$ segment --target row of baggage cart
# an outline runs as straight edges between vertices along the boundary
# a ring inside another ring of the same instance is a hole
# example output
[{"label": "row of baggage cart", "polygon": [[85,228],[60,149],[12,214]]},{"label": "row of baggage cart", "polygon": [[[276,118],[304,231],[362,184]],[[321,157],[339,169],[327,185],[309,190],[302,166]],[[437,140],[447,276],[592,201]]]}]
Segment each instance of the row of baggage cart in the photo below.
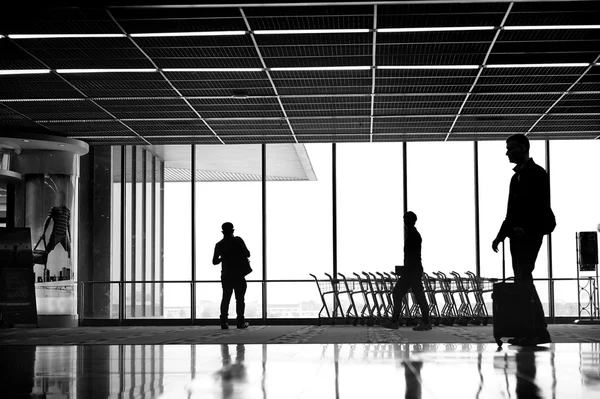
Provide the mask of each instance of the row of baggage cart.
[{"label": "row of baggage cart", "polygon": [[[322,306],[318,314],[318,324],[321,325],[323,319],[330,319],[330,324],[335,324],[336,320],[344,319],[347,324],[372,326],[392,317],[393,303],[393,289],[400,276],[395,272],[363,272],[347,275],[337,272],[337,278],[325,272],[325,278],[319,278],[311,273],[316,283],[321,300]],[[484,294],[492,291],[493,285],[498,279],[482,278],[469,271],[462,275],[454,271],[450,272],[449,276],[442,272],[422,273],[422,281],[432,323],[437,326],[441,324],[450,326],[456,323],[460,325],[486,325],[492,321],[484,300]],[[411,290],[403,299],[400,321],[401,324],[417,324],[421,316],[420,308]]]}]

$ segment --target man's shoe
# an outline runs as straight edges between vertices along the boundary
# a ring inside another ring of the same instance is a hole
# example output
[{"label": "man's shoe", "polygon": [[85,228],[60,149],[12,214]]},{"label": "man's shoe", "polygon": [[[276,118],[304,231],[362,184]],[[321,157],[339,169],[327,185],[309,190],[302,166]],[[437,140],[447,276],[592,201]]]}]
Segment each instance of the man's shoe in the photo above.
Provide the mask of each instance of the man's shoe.
[{"label": "man's shoe", "polygon": [[512,345],[518,345],[520,341],[521,341],[526,338],[522,337],[515,337],[507,340],[508,343]]},{"label": "man's shoe", "polygon": [[385,320],[381,325],[382,327],[390,329],[399,329],[399,322],[396,320]]},{"label": "man's shoe", "polygon": [[425,331],[432,330],[432,324],[430,323],[424,324],[426,323],[421,322],[415,327],[413,327],[413,330],[416,331]]},{"label": "man's shoe", "polygon": [[249,323],[247,322],[242,323],[244,324],[238,324],[237,327],[239,329],[245,329],[249,327]]},{"label": "man's shoe", "polygon": [[224,329],[229,329],[229,327],[227,323],[222,323],[221,325],[221,329],[226,330]]}]

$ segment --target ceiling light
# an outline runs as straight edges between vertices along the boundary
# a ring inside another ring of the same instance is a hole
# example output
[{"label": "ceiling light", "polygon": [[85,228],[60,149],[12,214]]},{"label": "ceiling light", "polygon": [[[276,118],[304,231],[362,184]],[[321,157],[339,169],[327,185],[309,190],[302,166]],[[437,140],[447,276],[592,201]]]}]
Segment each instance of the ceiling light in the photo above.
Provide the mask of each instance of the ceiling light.
[{"label": "ceiling light", "polygon": [[43,74],[52,72],[48,69],[34,69],[32,70],[0,70],[0,75],[17,75],[36,74]]},{"label": "ceiling light", "polygon": [[298,30],[256,30],[252,32],[257,35],[261,35],[298,34],[324,34],[331,33],[329,34],[352,33],[368,33],[372,31],[369,29],[302,29]]},{"label": "ceiling light", "polygon": [[430,32],[453,31],[472,31],[489,30],[493,30],[497,28],[493,26],[471,26],[469,27],[422,27],[400,28],[380,28],[376,29],[377,32],[382,33],[395,33],[418,32]]},{"label": "ceiling light", "polygon": [[146,69],[142,68],[133,68],[131,69],[56,69],[57,73],[65,74],[74,73],[118,73],[139,72],[155,72],[158,70],[151,68]]},{"label": "ceiling light", "polygon": [[330,67],[280,67],[268,68],[272,71],[325,71],[346,70],[369,70],[373,67],[369,66],[332,66]]},{"label": "ceiling light", "polygon": [[163,68],[162,71],[167,72],[262,72],[264,68]]},{"label": "ceiling light", "polygon": [[182,37],[205,36],[229,36],[244,35],[248,32],[244,31],[202,31],[198,32],[168,32],[146,33],[133,33],[129,35],[132,37]]},{"label": "ceiling light", "polygon": [[384,65],[382,66],[377,66],[376,69],[389,69],[408,70],[431,69],[456,69],[460,70],[467,69],[479,69],[480,65]]},{"label": "ceiling light", "polygon": [[540,25],[536,26],[505,26],[501,29],[508,30],[564,30],[569,29],[573,30],[578,29],[600,29],[600,25]]},{"label": "ceiling light", "polygon": [[493,64],[485,65],[485,68],[533,68],[538,67],[542,68],[549,67],[586,67],[591,65],[588,63],[541,63],[539,64]]},{"label": "ceiling light", "polygon": [[126,37],[126,35],[122,33],[113,33],[109,34],[9,34],[8,37],[12,39],[43,39],[66,38],[105,38]]}]

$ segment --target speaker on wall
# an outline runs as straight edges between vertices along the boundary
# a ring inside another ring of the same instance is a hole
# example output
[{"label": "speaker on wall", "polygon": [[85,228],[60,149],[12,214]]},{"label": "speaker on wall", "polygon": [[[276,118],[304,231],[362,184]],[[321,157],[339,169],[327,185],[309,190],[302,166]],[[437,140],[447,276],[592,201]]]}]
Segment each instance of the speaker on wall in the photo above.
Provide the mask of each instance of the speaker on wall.
[{"label": "speaker on wall", "polygon": [[[578,256],[578,262],[582,271],[591,270],[595,270],[595,265],[599,264],[598,263],[598,247],[597,232],[577,232]],[[588,266],[588,268],[581,267],[585,265]],[[589,267],[594,266],[590,269]]]}]

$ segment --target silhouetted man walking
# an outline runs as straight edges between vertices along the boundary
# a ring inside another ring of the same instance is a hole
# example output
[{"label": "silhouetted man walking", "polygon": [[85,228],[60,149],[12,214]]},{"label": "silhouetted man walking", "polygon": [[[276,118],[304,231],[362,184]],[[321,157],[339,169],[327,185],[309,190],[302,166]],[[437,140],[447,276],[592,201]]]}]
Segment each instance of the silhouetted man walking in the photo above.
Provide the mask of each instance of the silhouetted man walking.
[{"label": "silhouetted man walking", "polygon": [[402,300],[411,288],[421,310],[422,316],[422,321],[413,330],[419,331],[432,330],[428,305],[424,292],[422,281],[423,269],[421,255],[421,250],[422,238],[415,226],[417,215],[409,210],[404,216],[405,233],[404,240],[404,270],[396,284],[393,291],[393,300],[394,304],[392,314],[392,319],[382,324],[383,327],[388,328],[395,329],[399,328],[399,319],[402,307]]},{"label": "silhouetted man walking", "polygon": [[552,232],[556,224],[550,205],[550,192],[549,179],[546,172],[541,166],[537,165],[529,155],[530,144],[528,138],[522,134],[511,135],[506,141],[507,155],[509,162],[517,164],[514,169],[515,173],[511,179],[506,217],[497,235],[492,244],[492,249],[498,253],[498,246],[506,237],[510,238],[510,249],[515,280],[531,286],[533,295],[535,318],[535,337],[516,337],[508,340],[509,343],[519,345],[534,345],[551,342],[551,338],[547,329],[543,308],[535,287],[532,274],[539,251],[541,247],[544,235]]}]

